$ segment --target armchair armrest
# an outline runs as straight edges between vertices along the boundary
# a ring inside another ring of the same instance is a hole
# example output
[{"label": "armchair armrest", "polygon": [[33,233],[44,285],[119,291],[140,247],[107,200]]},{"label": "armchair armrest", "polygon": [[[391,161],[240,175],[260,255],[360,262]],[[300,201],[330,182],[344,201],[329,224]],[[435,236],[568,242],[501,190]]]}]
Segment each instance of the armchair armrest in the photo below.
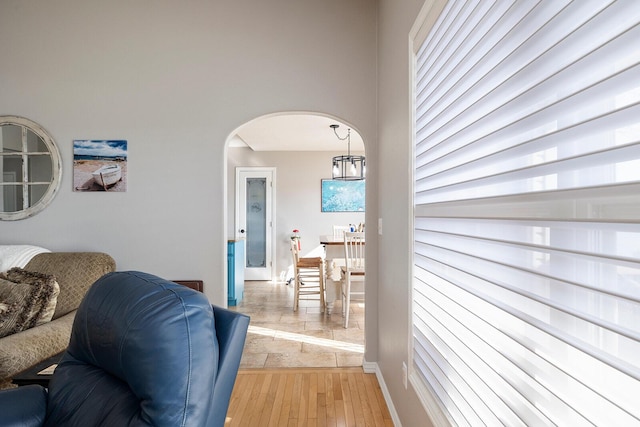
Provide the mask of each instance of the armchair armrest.
[{"label": "armchair armrest", "polygon": [[0,408],[2,408],[2,417],[0,424],[3,427],[39,427],[43,425],[46,417],[47,401],[47,390],[41,386],[37,385],[31,385],[22,387],[0,391]]},{"label": "armchair armrest", "polygon": [[244,346],[250,318],[246,315],[219,307],[213,306],[216,333],[219,347],[218,373],[214,387],[212,408],[209,416],[210,420],[209,425],[224,426],[227,410],[240,363]]}]

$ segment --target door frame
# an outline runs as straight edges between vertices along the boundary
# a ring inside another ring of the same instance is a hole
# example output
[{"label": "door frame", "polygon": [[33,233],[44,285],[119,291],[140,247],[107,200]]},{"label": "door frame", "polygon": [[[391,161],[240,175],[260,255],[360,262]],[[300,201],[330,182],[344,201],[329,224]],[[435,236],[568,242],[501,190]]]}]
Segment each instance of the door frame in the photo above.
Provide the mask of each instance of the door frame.
[{"label": "door frame", "polygon": [[245,280],[274,280],[274,276],[275,266],[274,259],[276,252],[276,226],[275,222],[276,214],[276,167],[246,167],[238,166],[236,169],[235,204],[234,220],[235,229],[234,233],[237,240],[242,239],[246,239],[246,235],[240,233],[241,226],[240,221],[240,211],[246,207],[240,205],[240,193],[245,191],[244,180],[240,178],[243,173],[254,173],[261,177],[266,178],[267,182],[266,206],[267,226],[270,231],[266,231],[266,260],[267,264],[265,276],[267,279],[262,278],[256,279],[247,274],[246,263],[246,249],[245,252],[245,260],[242,262],[245,267]]}]

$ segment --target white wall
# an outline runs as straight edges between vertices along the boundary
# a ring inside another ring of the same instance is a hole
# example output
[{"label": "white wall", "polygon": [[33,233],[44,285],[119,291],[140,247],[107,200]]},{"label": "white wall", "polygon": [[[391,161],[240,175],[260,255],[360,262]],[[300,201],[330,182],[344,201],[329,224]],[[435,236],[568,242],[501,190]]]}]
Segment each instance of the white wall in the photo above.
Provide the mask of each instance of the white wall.
[{"label": "white wall", "polygon": [[410,327],[411,250],[410,233],[411,199],[411,136],[410,132],[411,106],[408,35],[422,5],[423,0],[380,0],[378,33],[379,45],[378,71],[379,111],[378,119],[379,157],[384,160],[379,163],[379,214],[383,219],[384,229],[378,243],[379,247],[378,308],[379,329],[378,362],[403,427],[427,427],[431,424],[411,385],[405,390],[402,381],[402,362],[408,363]]},{"label": "white wall", "polygon": [[290,248],[290,237],[294,228],[300,230],[303,255],[320,247],[319,235],[332,235],[332,225],[358,224],[365,222],[365,213],[333,213],[321,212],[321,179],[331,177],[331,162],[332,156],[339,153],[319,152],[255,152],[248,148],[228,148],[228,162],[228,238],[234,239],[235,171],[236,166],[257,167],[276,167],[276,218],[275,222],[276,232],[276,276],[285,274],[292,264]]},{"label": "white wall", "polygon": [[[225,144],[230,132],[249,120],[275,111],[327,111],[354,124],[371,144],[375,145],[375,5],[370,0],[329,0],[321,2],[292,0],[185,0],[90,1],[80,0],[3,0],[0,5],[0,114],[18,114],[38,122],[50,132],[59,145],[63,159],[62,188],[49,208],[28,220],[0,223],[0,243],[34,243],[56,250],[99,250],[112,254],[120,270],[139,269],[173,279],[204,279],[206,293],[214,303],[226,303]],[[72,188],[72,139],[122,138],[129,141],[127,193],[73,193]]]}]

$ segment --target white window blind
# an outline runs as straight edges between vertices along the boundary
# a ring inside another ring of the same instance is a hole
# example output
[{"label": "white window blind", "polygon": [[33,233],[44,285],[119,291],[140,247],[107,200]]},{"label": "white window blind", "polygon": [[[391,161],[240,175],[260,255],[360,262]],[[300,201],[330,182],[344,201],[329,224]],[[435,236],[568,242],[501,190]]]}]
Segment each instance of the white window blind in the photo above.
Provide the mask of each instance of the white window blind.
[{"label": "white window blind", "polygon": [[426,402],[435,402],[444,423],[463,426],[530,426],[555,425],[640,426],[640,1],[470,0],[449,1],[422,40],[414,40],[414,254],[411,382]]}]

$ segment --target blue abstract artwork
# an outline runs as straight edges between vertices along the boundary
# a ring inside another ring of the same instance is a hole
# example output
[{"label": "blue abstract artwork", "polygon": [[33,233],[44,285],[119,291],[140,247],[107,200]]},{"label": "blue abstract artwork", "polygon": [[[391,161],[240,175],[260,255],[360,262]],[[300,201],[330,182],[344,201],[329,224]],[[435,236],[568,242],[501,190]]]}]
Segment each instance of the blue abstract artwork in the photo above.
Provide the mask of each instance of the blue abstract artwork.
[{"label": "blue abstract artwork", "polygon": [[365,180],[348,181],[323,179],[321,185],[321,212],[365,212]]}]

